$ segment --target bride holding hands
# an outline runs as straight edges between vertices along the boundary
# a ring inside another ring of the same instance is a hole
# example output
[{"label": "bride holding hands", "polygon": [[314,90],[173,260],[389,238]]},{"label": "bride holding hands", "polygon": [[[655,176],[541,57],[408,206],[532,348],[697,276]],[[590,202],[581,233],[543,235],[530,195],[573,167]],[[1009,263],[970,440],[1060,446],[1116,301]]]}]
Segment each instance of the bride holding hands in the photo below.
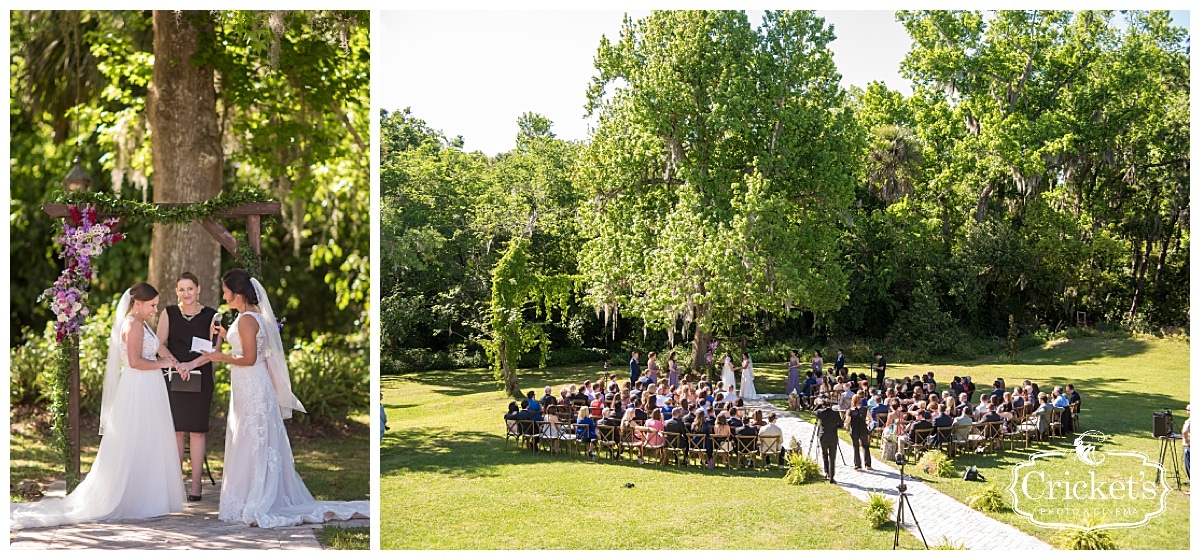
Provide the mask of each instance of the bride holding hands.
[{"label": "bride holding hands", "polygon": [[218,519],[262,527],[287,526],[358,517],[370,517],[369,501],[332,502],[315,500],[295,470],[293,455],[282,419],[290,418],[293,410],[306,411],[291,390],[290,378],[277,322],[263,287],[244,270],[232,269],[222,277],[223,300],[239,314],[228,331],[215,324],[212,331],[229,341],[229,354],[216,351],[203,353],[211,361],[229,363],[231,367],[230,411],[228,415],[224,467]]},{"label": "bride holding hands", "polygon": [[10,505],[11,529],[42,527],[111,520],[158,517],[183,510],[184,494],[170,407],[161,369],[179,365],[171,358],[158,358],[159,340],[147,323],[158,313],[158,292],[151,284],[137,283],[124,293],[114,314],[103,386],[100,423],[101,442],[93,464],[83,481],[65,498]]}]

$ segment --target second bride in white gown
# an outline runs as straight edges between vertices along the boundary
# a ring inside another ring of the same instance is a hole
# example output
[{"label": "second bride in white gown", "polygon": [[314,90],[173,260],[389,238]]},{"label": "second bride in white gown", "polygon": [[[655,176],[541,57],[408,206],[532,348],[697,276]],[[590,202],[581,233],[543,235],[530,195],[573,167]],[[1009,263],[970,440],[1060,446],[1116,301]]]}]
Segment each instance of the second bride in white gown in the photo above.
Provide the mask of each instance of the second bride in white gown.
[{"label": "second bride in white gown", "polygon": [[227,272],[222,279],[224,302],[240,313],[225,337],[230,343],[230,354],[215,352],[206,354],[211,360],[231,363],[231,389],[219,512],[219,519],[262,527],[288,526],[356,517],[370,517],[369,501],[316,501],[295,470],[293,455],[282,419],[291,417],[292,410],[305,411],[291,390],[289,375],[276,321],[262,286],[243,270],[235,269]]},{"label": "second bride in white gown", "polygon": [[742,387],[740,395],[743,400],[759,399],[755,389],[754,382],[753,364],[747,352],[742,352],[743,360],[741,368],[742,372]]}]

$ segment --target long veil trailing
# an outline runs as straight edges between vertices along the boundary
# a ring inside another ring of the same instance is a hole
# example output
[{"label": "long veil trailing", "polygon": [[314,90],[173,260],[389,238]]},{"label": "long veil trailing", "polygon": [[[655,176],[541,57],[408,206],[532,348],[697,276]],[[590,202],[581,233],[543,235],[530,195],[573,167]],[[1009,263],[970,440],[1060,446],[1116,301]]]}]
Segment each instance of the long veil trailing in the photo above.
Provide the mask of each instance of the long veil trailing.
[{"label": "long veil trailing", "polygon": [[99,434],[104,435],[112,420],[112,412],[113,406],[122,374],[124,357],[121,352],[121,330],[128,313],[131,301],[130,291],[126,290],[122,296],[113,315],[113,323],[111,329],[103,386]]},{"label": "long veil trailing", "polygon": [[267,339],[268,343],[264,360],[270,378],[275,390],[282,418],[291,418],[293,410],[306,411],[301,403],[291,390],[290,376],[285,353],[283,349],[281,337],[277,327],[278,323],[263,287],[257,279],[250,278],[258,299],[260,311],[267,323]]}]

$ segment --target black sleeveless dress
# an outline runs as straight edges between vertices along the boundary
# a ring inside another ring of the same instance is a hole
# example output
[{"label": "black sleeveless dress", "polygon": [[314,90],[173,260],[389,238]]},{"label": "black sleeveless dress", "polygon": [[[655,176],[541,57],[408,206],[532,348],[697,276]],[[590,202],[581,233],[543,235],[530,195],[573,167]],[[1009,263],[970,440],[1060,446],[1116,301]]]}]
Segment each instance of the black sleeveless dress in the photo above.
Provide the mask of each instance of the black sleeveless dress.
[{"label": "black sleeveless dress", "polygon": [[[213,364],[209,362],[193,371],[193,375],[198,374],[201,380],[201,392],[184,392],[168,391],[175,432],[187,432],[204,433],[209,430],[209,419],[214,389]],[[191,350],[192,337],[210,339],[210,329],[216,310],[204,305],[199,313],[189,320],[184,317],[178,305],[171,305],[166,308],[169,325],[168,339],[164,342],[171,353],[181,362],[187,362],[202,356]]]}]

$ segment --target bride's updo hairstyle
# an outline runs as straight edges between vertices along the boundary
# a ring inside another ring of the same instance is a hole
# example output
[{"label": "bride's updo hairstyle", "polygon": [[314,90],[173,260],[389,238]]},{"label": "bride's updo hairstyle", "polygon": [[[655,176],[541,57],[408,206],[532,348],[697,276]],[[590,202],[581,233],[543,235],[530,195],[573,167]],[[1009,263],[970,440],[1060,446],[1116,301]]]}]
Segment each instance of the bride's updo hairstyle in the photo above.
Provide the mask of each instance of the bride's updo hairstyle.
[{"label": "bride's updo hairstyle", "polygon": [[250,275],[245,270],[239,269],[232,269],[223,274],[222,281],[225,287],[229,289],[231,293],[244,296],[247,303],[253,305],[258,305],[259,303],[257,295],[252,283]]},{"label": "bride's updo hairstyle", "polygon": [[157,289],[150,284],[146,283],[137,283],[129,289],[130,295],[133,300],[143,302],[150,301],[159,295]]}]

